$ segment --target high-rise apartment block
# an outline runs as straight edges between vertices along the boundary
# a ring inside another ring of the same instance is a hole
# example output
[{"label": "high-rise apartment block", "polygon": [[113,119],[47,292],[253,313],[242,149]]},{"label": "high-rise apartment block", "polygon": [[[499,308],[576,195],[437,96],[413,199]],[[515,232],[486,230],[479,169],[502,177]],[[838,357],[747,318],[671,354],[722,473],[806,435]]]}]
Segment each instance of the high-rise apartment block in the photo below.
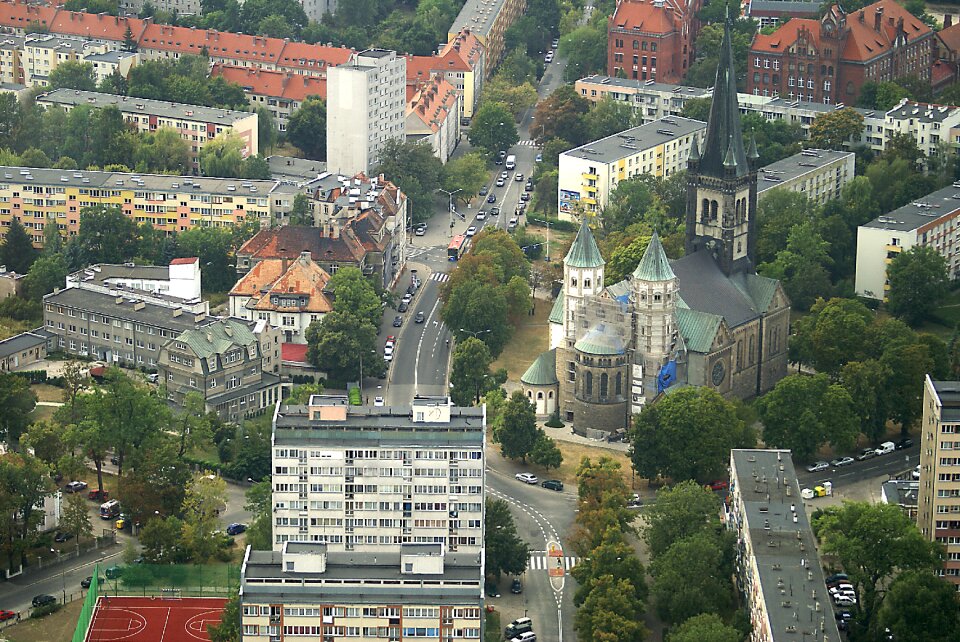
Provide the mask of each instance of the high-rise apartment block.
[{"label": "high-rise apartment block", "polygon": [[352,55],[347,63],[328,69],[327,94],[327,167],[329,171],[351,176],[361,172],[370,173],[379,163],[380,150],[388,140],[405,138],[406,59],[392,51],[380,49],[369,49]]},{"label": "high-rise apartment block", "polygon": [[960,381],[934,381],[928,375],[925,380],[920,441],[920,478],[917,523],[923,535],[929,540],[939,542],[947,548],[941,574],[960,589],[960,455]]},{"label": "high-rise apartment block", "polygon": [[401,544],[440,544],[448,552],[475,553],[482,548],[485,409],[453,407],[445,397],[415,398],[411,406],[378,407],[349,405],[346,396],[313,395],[306,406],[285,406],[276,414],[273,430],[273,459],[274,549],[279,551],[286,542],[324,542],[330,551],[355,551],[359,553],[396,552]]}]

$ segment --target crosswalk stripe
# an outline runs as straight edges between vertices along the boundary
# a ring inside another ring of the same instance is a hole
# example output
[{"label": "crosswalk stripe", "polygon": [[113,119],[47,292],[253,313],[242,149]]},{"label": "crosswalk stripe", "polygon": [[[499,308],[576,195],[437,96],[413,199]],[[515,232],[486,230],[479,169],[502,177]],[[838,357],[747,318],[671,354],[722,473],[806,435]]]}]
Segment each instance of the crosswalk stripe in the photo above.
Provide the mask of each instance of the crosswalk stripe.
[{"label": "crosswalk stripe", "polygon": [[438,282],[446,282],[449,278],[449,273],[436,272],[431,275],[431,279]]},{"label": "crosswalk stripe", "polygon": [[536,145],[536,141],[529,139],[526,139],[518,141],[517,145],[524,146],[528,146],[532,147]]},{"label": "crosswalk stripe", "polygon": [[580,559],[574,556],[568,556],[561,558],[554,558],[541,555],[531,555],[528,560],[528,568],[531,570],[544,570],[556,566],[556,559],[562,559],[564,568],[568,571],[575,567]]}]

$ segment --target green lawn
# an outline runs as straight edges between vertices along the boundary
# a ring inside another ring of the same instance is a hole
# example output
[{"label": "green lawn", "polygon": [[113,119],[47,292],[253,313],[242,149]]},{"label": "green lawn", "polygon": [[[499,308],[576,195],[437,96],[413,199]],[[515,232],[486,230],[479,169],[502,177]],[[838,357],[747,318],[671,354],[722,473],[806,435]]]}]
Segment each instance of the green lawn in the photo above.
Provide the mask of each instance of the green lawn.
[{"label": "green lawn", "polygon": [[549,335],[548,318],[553,302],[537,299],[535,303],[535,314],[522,317],[510,340],[499,357],[492,365],[491,369],[495,371],[501,367],[507,369],[509,381],[518,381],[521,376],[541,352],[547,350],[549,346]]}]

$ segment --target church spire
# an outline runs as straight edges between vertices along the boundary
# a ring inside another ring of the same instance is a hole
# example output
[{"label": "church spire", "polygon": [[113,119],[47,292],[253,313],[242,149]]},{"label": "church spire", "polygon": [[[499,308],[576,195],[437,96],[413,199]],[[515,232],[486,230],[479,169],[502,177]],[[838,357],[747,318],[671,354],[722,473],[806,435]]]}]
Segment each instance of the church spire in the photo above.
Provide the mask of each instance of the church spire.
[{"label": "church spire", "polygon": [[720,52],[720,59],[716,76],[706,138],[703,147],[699,166],[701,174],[721,177],[725,177],[726,157],[728,152],[732,147],[733,161],[737,176],[745,175],[749,170],[743,142],[737,98],[736,69],[733,54],[731,31],[731,22],[728,16],[724,23],[724,34]]},{"label": "church spire", "polygon": [[663,248],[658,234],[655,230],[639,264],[632,274],[633,279],[658,282],[671,280],[676,278]]},{"label": "church spire", "polygon": [[605,262],[601,255],[595,239],[586,220],[585,214],[581,218],[581,227],[564,260],[565,265],[578,268],[595,268],[603,266]]}]

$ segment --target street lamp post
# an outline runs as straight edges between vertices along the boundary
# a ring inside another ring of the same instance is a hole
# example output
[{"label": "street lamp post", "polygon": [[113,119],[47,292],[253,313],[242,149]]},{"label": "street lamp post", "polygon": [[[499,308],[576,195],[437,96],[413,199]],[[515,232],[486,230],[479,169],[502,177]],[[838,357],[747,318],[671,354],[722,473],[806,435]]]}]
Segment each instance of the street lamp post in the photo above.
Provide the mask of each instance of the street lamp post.
[{"label": "street lamp post", "polygon": [[448,191],[438,187],[436,191],[444,193],[448,195],[448,213],[450,218],[449,231],[449,236],[453,237],[452,236],[452,231],[454,224],[453,215],[454,217],[453,195],[463,190],[459,188],[452,191]]},{"label": "street lamp post", "polygon": [[492,332],[492,329],[488,329],[477,331],[473,331],[462,328],[459,328],[460,332],[466,333],[470,335],[475,338],[479,338],[478,335]]}]

